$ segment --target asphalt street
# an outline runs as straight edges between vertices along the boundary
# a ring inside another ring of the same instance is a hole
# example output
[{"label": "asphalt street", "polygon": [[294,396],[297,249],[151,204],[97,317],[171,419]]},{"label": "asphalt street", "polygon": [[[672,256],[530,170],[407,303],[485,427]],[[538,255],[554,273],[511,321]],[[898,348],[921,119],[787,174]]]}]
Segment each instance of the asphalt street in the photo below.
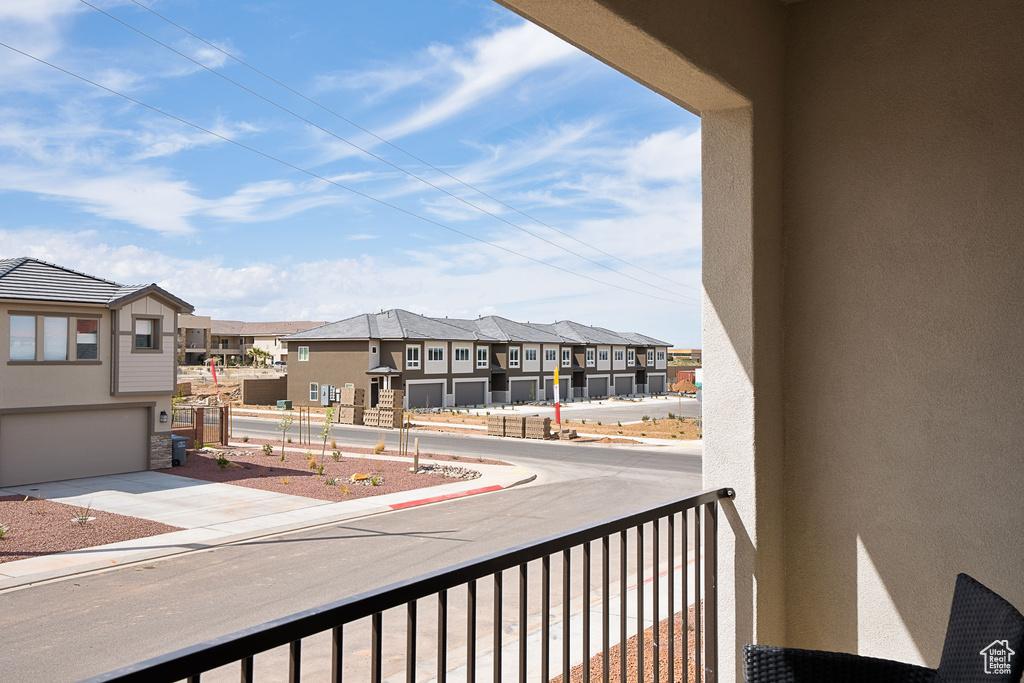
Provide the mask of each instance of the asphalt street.
[{"label": "asphalt street", "polygon": [[[0,680],[73,681],[429,571],[697,491],[700,487],[700,447],[640,447],[620,448],[540,443],[432,434],[420,449],[502,457],[538,472],[536,484],[220,548],[159,561],[0,593],[0,630],[6,646],[0,649]],[[349,430],[336,434],[339,445],[376,442],[377,430]],[[346,666],[358,670],[366,657],[358,635],[346,647]],[[236,437],[244,429],[255,435],[270,423],[238,419],[234,426]],[[310,651],[311,668],[325,657]]]}]

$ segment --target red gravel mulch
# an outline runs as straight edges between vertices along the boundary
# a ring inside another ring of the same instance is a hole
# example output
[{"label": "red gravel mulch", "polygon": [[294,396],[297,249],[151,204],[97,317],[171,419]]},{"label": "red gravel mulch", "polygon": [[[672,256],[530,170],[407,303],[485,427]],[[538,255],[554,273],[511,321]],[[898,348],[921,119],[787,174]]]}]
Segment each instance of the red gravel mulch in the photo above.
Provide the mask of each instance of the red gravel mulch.
[{"label": "red gravel mulch", "polygon": [[[684,681],[682,674],[684,660],[683,639],[683,612],[675,614],[674,635],[674,681]],[[603,675],[603,653],[599,653],[590,660],[590,682],[584,681],[584,670],[582,664],[572,668],[570,672],[570,683],[601,683]],[[690,606],[687,613],[689,626],[687,642],[690,656],[687,664],[688,676],[685,680],[696,682],[701,681],[695,675],[695,653],[694,607]],[[659,665],[659,680],[667,681],[669,672],[667,627],[668,619],[659,622],[659,642],[661,654]],[[653,626],[644,631],[644,681],[654,681],[653,665],[656,660],[654,655]],[[637,669],[637,635],[627,640],[627,674],[625,683],[634,683],[638,682]],[[621,645],[616,645],[609,649],[609,682],[621,682]],[[562,683],[562,675],[551,679],[551,683]]]},{"label": "red gravel mulch", "polygon": [[87,516],[95,518],[81,525],[73,519],[83,512],[77,507],[47,500],[17,496],[0,496],[0,523],[8,528],[0,542],[0,563],[74,550],[177,531],[179,528],[147,520],[107,512],[91,510]]},{"label": "red gravel mulch", "polygon": [[[329,449],[322,460],[320,450],[310,450],[313,459],[307,458],[306,451],[286,450],[283,462],[279,445],[269,456],[259,449],[227,446],[188,452],[185,465],[158,471],[169,474],[330,501],[343,501],[436,486],[460,481],[460,477],[451,477],[436,473],[415,474],[409,471],[411,461],[378,460],[351,456],[349,449],[335,462]],[[355,483],[350,480],[356,473],[378,479],[378,485]],[[459,463],[452,463],[449,467],[472,470],[473,461],[463,460]],[[223,469],[218,464],[218,454],[223,454],[228,463]],[[322,464],[324,469],[321,475],[317,469]],[[261,441],[253,439],[250,444]]]},{"label": "red gravel mulch", "polygon": [[[474,463],[496,465],[511,466],[511,464],[503,461],[473,456],[460,456],[420,452],[420,458],[445,462],[455,462],[467,467]],[[281,439],[271,440],[259,438],[250,438],[246,445],[250,447],[268,444],[274,448],[274,452],[279,458],[281,449]],[[285,443],[287,449],[296,449],[309,450],[319,458],[321,450],[321,444],[314,439],[314,444]],[[358,447],[346,445],[337,447],[346,454],[374,454],[374,449],[369,447]],[[399,457],[398,451],[391,449],[386,449],[378,455],[394,457]],[[410,440],[409,451],[413,451],[413,436]],[[329,457],[332,451],[328,441],[327,456]],[[241,438],[232,438],[232,442],[240,442]],[[411,453],[407,458],[410,465],[412,460]],[[392,437],[393,442],[397,437]]]}]

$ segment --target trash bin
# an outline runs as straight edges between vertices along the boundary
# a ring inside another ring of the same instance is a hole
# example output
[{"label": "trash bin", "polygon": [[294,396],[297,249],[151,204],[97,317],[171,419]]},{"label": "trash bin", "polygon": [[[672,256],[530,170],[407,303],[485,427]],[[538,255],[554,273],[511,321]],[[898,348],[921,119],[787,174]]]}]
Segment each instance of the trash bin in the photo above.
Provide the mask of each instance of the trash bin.
[{"label": "trash bin", "polygon": [[181,466],[185,465],[187,452],[188,438],[183,436],[172,435],[172,466]]}]

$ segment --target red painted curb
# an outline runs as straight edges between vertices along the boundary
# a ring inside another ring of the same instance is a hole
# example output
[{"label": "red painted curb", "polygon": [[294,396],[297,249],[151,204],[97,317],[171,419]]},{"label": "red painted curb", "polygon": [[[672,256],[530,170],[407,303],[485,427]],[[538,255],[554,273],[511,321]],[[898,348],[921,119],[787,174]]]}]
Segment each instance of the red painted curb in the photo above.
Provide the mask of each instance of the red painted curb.
[{"label": "red painted curb", "polygon": [[389,507],[396,510],[416,506],[482,493],[503,489],[500,485],[492,485],[492,486],[460,492],[452,493],[418,500],[392,504]]}]

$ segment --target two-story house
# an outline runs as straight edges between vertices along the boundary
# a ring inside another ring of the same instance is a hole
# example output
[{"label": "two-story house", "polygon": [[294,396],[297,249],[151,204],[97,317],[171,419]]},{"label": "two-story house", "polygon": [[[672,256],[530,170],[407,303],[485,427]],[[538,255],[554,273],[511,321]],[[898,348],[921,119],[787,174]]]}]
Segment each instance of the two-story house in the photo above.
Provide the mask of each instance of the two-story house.
[{"label": "two-story house", "polygon": [[176,388],[175,334],[178,314],[192,312],[192,306],[154,284],[126,286],[31,258],[0,259],[0,347],[7,357],[0,365],[0,487],[168,467],[171,459],[171,398]]},{"label": "two-story house", "polygon": [[468,319],[432,318],[397,309],[374,314],[364,314],[285,337],[292,360],[288,375],[288,395],[295,405],[318,405],[327,400],[322,387],[363,387],[371,405],[376,405],[380,389],[395,388],[405,390],[405,407],[440,407],[554,399],[554,373],[559,370],[560,398],[594,398],[666,390],[667,343],[640,334],[622,334],[569,321],[546,324],[521,323],[497,316]]}]

